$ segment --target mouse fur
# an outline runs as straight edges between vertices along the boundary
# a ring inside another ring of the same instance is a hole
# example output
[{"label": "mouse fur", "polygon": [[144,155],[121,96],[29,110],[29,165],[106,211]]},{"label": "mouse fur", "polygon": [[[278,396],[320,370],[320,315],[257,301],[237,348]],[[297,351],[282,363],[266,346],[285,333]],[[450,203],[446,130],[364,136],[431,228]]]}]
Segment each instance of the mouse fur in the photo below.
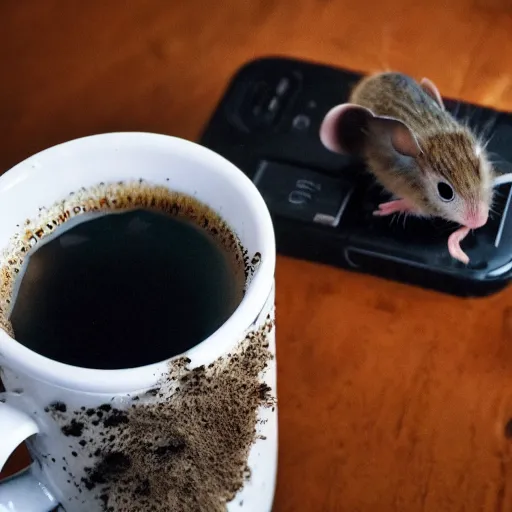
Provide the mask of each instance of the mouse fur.
[{"label": "mouse fur", "polygon": [[465,125],[459,122],[446,110],[437,87],[429,79],[423,79],[419,82],[404,74],[396,72],[385,72],[364,77],[352,90],[348,102],[331,109],[324,118],[320,131],[320,137],[324,145],[331,150],[364,158],[368,168],[382,186],[395,196],[394,200],[380,205],[375,215],[387,215],[398,212],[428,217],[435,216],[461,224],[468,231],[483,226],[487,221],[492,202],[495,173],[485,151],[485,144]]}]

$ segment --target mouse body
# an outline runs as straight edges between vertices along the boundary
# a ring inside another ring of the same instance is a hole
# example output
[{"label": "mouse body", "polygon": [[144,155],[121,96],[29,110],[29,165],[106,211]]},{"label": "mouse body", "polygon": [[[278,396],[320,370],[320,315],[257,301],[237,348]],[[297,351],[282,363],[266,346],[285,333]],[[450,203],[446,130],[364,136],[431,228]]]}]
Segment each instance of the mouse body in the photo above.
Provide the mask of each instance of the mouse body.
[{"label": "mouse body", "polygon": [[365,77],[354,87],[347,102],[331,109],[325,116],[320,129],[320,138],[323,144],[332,151],[361,157],[378,182],[396,198],[380,205],[374,214],[380,216],[402,213],[426,217],[438,217],[460,224],[460,228],[449,237],[448,246],[450,255],[466,263],[470,260],[460,247],[460,242],[470,231],[486,224],[493,199],[495,172],[486,153],[484,142],[465,125],[457,121],[445,108],[437,87],[426,77],[419,82],[404,74],[396,72],[384,72]]}]

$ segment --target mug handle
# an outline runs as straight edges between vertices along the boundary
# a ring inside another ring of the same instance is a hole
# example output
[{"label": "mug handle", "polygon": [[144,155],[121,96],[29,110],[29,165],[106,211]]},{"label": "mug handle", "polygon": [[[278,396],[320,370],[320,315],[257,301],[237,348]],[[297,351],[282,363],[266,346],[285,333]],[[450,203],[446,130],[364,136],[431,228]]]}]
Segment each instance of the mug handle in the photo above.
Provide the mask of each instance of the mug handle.
[{"label": "mug handle", "polygon": [[[32,466],[12,476],[0,481],[0,512],[50,512],[59,504],[45,485],[39,481],[34,472],[34,464]],[[19,445],[29,437],[39,433],[39,427],[31,417],[6,403],[0,402],[0,470],[2,469],[9,457]]]}]

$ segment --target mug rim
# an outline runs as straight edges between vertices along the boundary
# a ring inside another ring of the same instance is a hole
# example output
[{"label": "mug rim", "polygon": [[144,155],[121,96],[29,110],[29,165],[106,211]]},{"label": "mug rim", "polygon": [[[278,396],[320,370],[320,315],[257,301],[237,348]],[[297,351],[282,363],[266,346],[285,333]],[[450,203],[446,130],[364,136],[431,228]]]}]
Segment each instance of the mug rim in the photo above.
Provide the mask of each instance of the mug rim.
[{"label": "mug rim", "polygon": [[[250,214],[256,216],[256,238],[261,241],[261,261],[256,272],[252,277],[242,300],[230,317],[213,333],[186,351],[158,362],[132,368],[116,369],[98,369],[75,366],[54,360],[32,351],[0,328],[0,361],[4,361],[6,369],[64,388],[83,392],[100,393],[114,393],[133,392],[154,386],[159,376],[164,374],[170,362],[185,356],[189,357],[196,366],[213,360],[223,353],[228,344],[232,344],[235,337],[244,335],[264,306],[274,284],[276,253],[274,229],[270,213],[262,196],[254,183],[238,167],[221,155],[198,143],[175,136],[149,132],[126,131],[101,133],[77,138],[51,146],[26,158],[8,170],[0,176],[0,192],[12,187],[30,168],[33,161],[49,158],[59,158],[59,151],[81,149],[90,144],[93,148],[109,146],[122,147],[126,145],[132,147],[138,143],[150,143],[163,148],[172,154],[180,154],[200,161],[226,177],[243,195]],[[222,337],[231,341],[222,344]]]}]

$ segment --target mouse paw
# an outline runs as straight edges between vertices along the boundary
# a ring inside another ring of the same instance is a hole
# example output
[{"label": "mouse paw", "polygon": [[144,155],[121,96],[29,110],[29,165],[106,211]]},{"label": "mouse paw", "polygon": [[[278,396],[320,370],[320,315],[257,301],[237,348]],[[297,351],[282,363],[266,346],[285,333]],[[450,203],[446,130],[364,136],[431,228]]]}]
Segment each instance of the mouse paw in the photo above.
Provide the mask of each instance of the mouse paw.
[{"label": "mouse paw", "polygon": [[374,215],[379,216],[385,216],[390,215],[394,213],[411,213],[418,214],[420,213],[415,206],[410,203],[404,199],[399,199],[380,204],[378,210],[374,211]]},{"label": "mouse paw", "polygon": [[463,226],[450,235],[448,239],[448,249],[451,256],[465,264],[469,263],[469,258],[460,247],[460,242],[469,234],[470,228]]}]

